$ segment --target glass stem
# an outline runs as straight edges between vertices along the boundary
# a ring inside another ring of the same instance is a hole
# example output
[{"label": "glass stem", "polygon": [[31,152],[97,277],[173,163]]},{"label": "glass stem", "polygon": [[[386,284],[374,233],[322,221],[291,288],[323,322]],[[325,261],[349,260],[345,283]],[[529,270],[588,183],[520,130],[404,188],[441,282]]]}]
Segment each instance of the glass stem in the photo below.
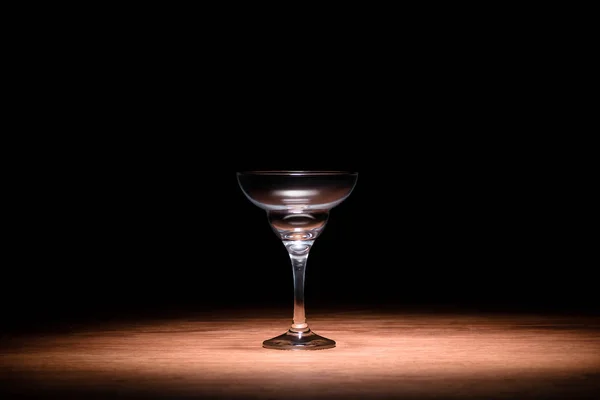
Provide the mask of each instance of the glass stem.
[{"label": "glass stem", "polygon": [[305,315],[304,292],[304,286],[306,265],[309,253],[313,243],[313,241],[293,241],[285,243],[285,245],[289,254],[293,268],[294,290],[294,305],[293,322],[290,330],[294,332],[306,332],[309,330]]}]

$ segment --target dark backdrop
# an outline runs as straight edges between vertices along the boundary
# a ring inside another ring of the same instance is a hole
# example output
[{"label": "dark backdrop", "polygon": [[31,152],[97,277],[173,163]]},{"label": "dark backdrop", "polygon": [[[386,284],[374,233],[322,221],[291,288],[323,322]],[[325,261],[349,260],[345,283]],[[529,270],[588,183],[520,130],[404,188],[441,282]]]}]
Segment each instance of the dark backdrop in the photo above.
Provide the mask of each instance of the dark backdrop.
[{"label": "dark backdrop", "polygon": [[[332,211],[327,227],[312,249],[307,268],[306,299],[308,309],[354,307],[366,308],[415,307],[422,309],[453,307],[485,311],[598,312],[592,266],[587,257],[593,242],[578,229],[586,211],[581,202],[579,186],[539,152],[539,148],[497,142],[477,143],[426,140],[410,142],[389,138],[368,148],[365,141],[349,149],[343,140],[333,141],[326,166],[321,157],[289,157],[300,161],[277,164],[236,140],[223,147],[188,143],[156,143],[149,147],[116,146],[116,141],[74,151],[38,170],[20,200],[19,222],[6,245],[12,250],[3,267],[2,296],[4,323],[11,327],[41,327],[63,322],[144,315],[268,306],[292,308],[292,272],[285,249],[268,226],[265,212],[247,201],[237,184],[236,170],[257,168],[346,169],[359,171],[358,183],[351,197]],[[298,148],[295,154],[312,154],[309,142],[304,153]],[[338,163],[332,149],[344,154]]]},{"label": "dark backdrop", "polygon": [[347,40],[305,56],[292,45],[274,46],[271,37],[260,47],[239,34],[226,43],[208,40],[137,40],[134,47],[118,33],[108,45],[93,43],[84,35],[68,35],[68,40],[52,42],[35,62],[27,62],[10,102],[16,128],[6,136],[19,139],[18,145],[4,145],[5,154],[14,156],[3,171],[4,235],[0,285],[2,323],[12,326],[43,326],[57,321],[232,307],[271,305],[292,308],[291,268],[283,247],[270,230],[264,212],[251,204],[238,189],[235,174],[238,169],[351,169],[359,172],[358,186],[348,200],[332,211],[330,221],[311,252],[307,272],[307,307],[359,306],[364,307],[454,305],[471,309],[598,312],[593,273],[598,264],[593,190],[598,179],[589,172],[596,155],[584,156],[592,147],[576,135],[590,130],[579,125],[590,109],[571,88],[586,88],[579,65],[569,56],[557,58],[556,40],[528,39],[499,29],[500,36],[480,34],[478,30],[432,32],[428,39],[420,27],[399,39]]}]

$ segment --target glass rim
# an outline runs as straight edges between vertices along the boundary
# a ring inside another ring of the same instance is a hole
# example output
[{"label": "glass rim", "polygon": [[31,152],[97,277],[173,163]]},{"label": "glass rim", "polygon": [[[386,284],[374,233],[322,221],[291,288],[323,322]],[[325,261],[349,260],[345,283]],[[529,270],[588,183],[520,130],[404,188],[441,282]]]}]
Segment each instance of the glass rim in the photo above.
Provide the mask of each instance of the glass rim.
[{"label": "glass rim", "polygon": [[357,175],[359,172],[351,171],[320,170],[251,170],[247,171],[241,171],[236,173],[239,175],[272,175],[295,176],[325,176],[348,175]]}]

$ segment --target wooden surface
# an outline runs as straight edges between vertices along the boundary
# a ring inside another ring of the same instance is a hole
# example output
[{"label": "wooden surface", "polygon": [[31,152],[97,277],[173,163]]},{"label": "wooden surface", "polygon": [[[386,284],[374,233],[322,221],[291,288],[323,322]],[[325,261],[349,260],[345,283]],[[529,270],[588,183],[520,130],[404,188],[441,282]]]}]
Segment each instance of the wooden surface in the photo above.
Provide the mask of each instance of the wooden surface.
[{"label": "wooden surface", "polygon": [[290,323],[288,313],[257,311],[220,315],[200,315],[71,327],[62,331],[20,335],[3,335],[0,347],[0,370],[1,398],[6,399],[22,396],[52,398],[133,398],[314,399],[337,398],[351,399],[436,398],[452,399],[471,398],[523,398],[600,399],[600,320],[595,317],[516,315],[486,315],[451,313],[436,314],[353,311],[309,314],[308,319],[314,331],[338,342],[336,349],[313,351],[286,351],[262,349],[261,341],[284,332]]}]

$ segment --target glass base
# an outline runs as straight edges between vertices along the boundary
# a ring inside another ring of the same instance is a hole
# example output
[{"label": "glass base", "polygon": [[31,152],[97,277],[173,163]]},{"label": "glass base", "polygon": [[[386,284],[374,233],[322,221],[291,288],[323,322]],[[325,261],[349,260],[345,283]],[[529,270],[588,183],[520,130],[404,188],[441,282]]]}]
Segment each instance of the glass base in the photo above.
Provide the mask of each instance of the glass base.
[{"label": "glass base", "polygon": [[263,342],[263,348],[285,350],[318,350],[332,348],[336,347],[336,342],[330,339],[320,336],[308,329],[306,332],[295,332],[291,330],[283,334]]}]

